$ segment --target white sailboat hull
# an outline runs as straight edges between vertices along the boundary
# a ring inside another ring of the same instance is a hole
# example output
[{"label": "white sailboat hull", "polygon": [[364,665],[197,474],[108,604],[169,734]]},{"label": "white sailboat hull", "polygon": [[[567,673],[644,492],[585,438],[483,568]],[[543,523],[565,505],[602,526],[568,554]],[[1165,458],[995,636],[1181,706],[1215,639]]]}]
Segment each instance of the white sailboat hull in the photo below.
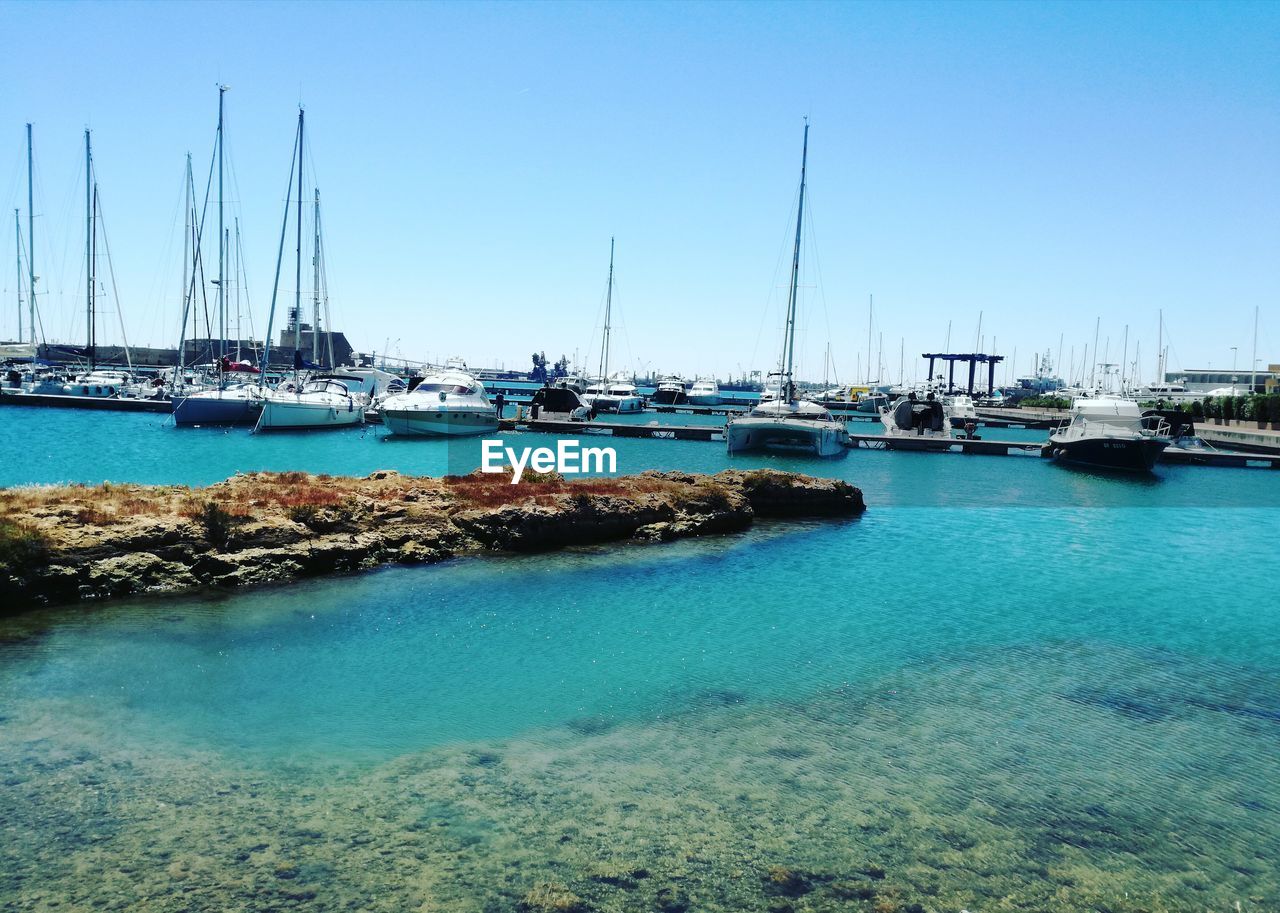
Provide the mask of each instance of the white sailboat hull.
[{"label": "white sailboat hull", "polygon": [[313,402],[301,399],[266,399],[257,426],[257,430],[313,430],[353,426],[364,423],[364,408],[349,398],[345,403]]}]

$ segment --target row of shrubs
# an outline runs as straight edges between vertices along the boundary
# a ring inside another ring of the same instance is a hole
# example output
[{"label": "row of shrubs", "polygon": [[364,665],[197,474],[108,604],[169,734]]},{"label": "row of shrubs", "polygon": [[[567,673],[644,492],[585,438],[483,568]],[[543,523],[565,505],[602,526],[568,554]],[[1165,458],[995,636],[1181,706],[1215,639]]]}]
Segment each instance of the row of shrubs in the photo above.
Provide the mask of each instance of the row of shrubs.
[{"label": "row of shrubs", "polygon": [[1188,403],[1178,403],[1173,406],[1175,411],[1189,412],[1193,419],[1215,419],[1253,421],[1280,425],[1280,394],[1259,395],[1208,397]]}]

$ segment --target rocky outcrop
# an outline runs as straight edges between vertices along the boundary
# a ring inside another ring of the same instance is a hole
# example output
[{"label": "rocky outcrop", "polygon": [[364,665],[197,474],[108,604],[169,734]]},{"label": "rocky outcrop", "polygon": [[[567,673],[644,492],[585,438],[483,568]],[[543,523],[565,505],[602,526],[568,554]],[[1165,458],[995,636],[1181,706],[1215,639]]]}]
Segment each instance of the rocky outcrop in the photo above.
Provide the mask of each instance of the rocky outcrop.
[{"label": "rocky outcrop", "polygon": [[333,573],[347,573],[390,563],[428,563],[479,551],[529,552],[621,540],[665,541],[684,537],[742,531],[757,517],[783,518],[853,516],[865,509],[860,491],[844,482],[773,471],[726,471],[713,476],[674,472],[570,481],[550,475],[512,485],[508,476],[478,475],[440,479],[407,477],[385,469],[362,479],[287,473],[247,473],[203,489],[168,486],[111,485],[12,489],[0,492],[0,611],[19,611],[35,605],[187,590],[203,586],[244,586]]}]

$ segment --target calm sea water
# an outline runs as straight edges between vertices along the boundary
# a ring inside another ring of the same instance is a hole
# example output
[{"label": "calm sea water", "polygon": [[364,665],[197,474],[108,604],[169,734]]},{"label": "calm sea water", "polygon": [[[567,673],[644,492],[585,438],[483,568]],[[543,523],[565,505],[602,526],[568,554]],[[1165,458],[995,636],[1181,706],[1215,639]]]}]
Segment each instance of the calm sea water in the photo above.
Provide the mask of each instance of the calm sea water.
[{"label": "calm sea water", "polygon": [[[597,548],[544,556],[467,560],[247,592],[31,613],[0,622],[0,823],[5,835],[0,895],[11,908],[229,909],[670,910],[1236,910],[1280,910],[1280,600],[1276,600],[1279,473],[1164,467],[1148,479],[1073,471],[1038,459],[857,452],[835,462],[732,460],[733,466],[778,465],[846,478],[865,489],[870,509],[860,520],[758,527],[746,535],[657,546]],[[243,468],[439,473],[460,455],[432,442],[387,442],[375,431],[279,436],[171,429],[153,417],[10,409],[2,416],[6,451],[0,482],[87,481],[210,482]],[[720,443],[616,440],[621,468],[718,469],[730,464]]]}]

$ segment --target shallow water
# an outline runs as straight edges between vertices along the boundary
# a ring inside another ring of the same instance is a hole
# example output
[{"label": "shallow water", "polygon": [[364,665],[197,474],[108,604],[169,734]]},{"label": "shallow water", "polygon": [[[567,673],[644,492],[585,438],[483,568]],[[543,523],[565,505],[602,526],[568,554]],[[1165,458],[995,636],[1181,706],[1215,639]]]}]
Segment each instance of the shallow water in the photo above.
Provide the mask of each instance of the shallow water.
[{"label": "shallow water", "polygon": [[[551,909],[638,910],[1196,910],[1280,910],[1280,628],[1274,582],[1280,561],[1262,547],[1280,531],[1277,511],[1213,505],[1267,502],[1280,477],[1266,472],[1163,468],[1149,481],[1070,471],[1040,460],[862,452],[828,463],[733,460],[733,465],[795,465],[860,483],[872,508],[861,520],[758,527],[744,536],[514,558],[474,559],[242,593],[38,612],[0,622],[0,909],[255,909],[490,910]],[[426,467],[442,448],[391,444],[358,434],[283,438],[177,432],[139,420],[114,453],[5,463],[6,482],[76,478],[206,481],[225,476],[236,460],[333,472]],[[719,469],[727,464],[719,444],[618,440],[621,468]],[[145,434],[163,451],[145,460]],[[175,440],[198,461],[178,463]]]}]

